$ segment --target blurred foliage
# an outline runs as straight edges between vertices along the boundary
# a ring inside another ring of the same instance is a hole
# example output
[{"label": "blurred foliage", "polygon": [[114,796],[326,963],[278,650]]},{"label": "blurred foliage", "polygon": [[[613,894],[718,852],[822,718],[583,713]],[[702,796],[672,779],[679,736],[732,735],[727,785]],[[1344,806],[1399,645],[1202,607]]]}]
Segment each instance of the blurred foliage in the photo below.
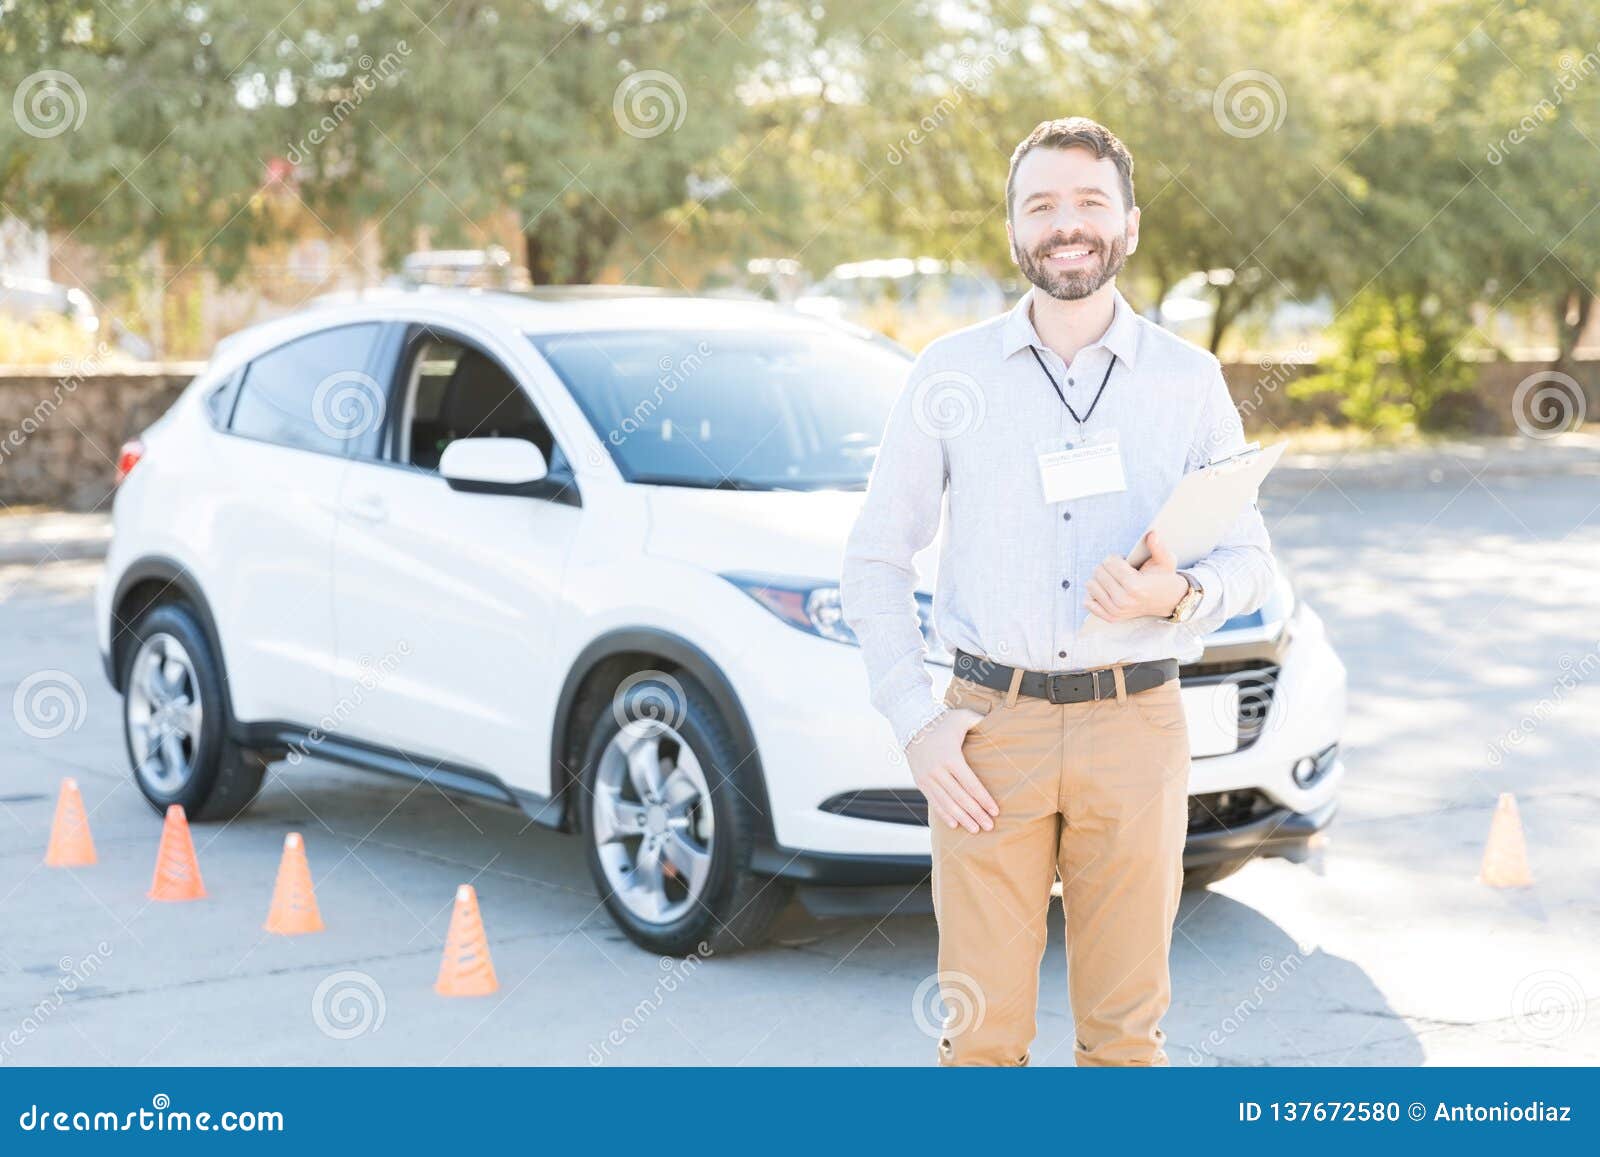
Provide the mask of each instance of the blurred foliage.
[{"label": "blurred foliage", "polygon": [[1367,289],[1343,310],[1333,325],[1334,351],[1322,360],[1322,371],[1288,383],[1289,396],[1309,399],[1325,393],[1336,395],[1341,414],[1353,423],[1372,430],[1397,431],[1410,427],[1430,429],[1438,402],[1448,394],[1469,388],[1475,379],[1474,368],[1457,354],[1467,327],[1460,312],[1443,307],[1437,299],[1407,294],[1392,296]]},{"label": "blurred foliage", "polygon": [[[512,243],[539,282],[615,279],[688,288],[755,258],[794,257],[818,275],[842,260],[927,254],[1010,273],[1003,192],[1011,149],[1038,120],[1078,113],[1106,122],[1132,149],[1144,234],[1121,284],[1144,307],[1194,270],[1210,271],[1211,347],[1219,350],[1244,316],[1324,296],[1339,309],[1337,343],[1390,341],[1334,370],[1355,410],[1385,421],[1429,402],[1413,392],[1456,377],[1450,359],[1495,343],[1466,323],[1468,304],[1538,312],[1566,358],[1593,309],[1600,252],[1594,176],[1600,139],[1600,22],[1590,0],[1357,0],[1333,7],[1306,0],[1126,0],[1110,5],[1081,0],[855,0],[847,5],[786,0],[207,0],[0,0],[0,96],[74,95],[37,81],[45,69],[66,74],[81,95],[82,121],[60,134],[26,133],[16,116],[0,119],[0,209],[99,248],[115,271],[152,259],[171,272],[200,267],[237,277],[261,244],[308,225],[341,248],[373,229],[391,262],[425,235],[434,247]],[[1437,365],[1413,371],[1405,359],[1417,333]],[[1354,376],[1381,363],[1395,367],[1355,389]]]},{"label": "blurred foliage", "polygon": [[81,363],[100,354],[99,346],[100,338],[65,317],[45,316],[23,319],[0,315],[0,364],[31,367],[54,366],[60,363]]}]

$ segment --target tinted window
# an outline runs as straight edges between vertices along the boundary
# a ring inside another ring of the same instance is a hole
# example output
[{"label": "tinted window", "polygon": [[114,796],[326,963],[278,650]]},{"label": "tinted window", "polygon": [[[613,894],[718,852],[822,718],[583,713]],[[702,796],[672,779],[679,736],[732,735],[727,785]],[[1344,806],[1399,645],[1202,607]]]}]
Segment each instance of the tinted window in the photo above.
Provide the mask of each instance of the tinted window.
[{"label": "tinted window", "polygon": [[236,433],[292,447],[342,455],[349,441],[371,431],[383,418],[383,392],[368,372],[372,351],[381,327],[375,323],[332,328],[294,341],[258,357],[246,369],[229,427]]},{"label": "tinted window", "polygon": [[864,488],[893,402],[911,369],[910,359],[882,345],[829,330],[777,333],[678,331],[573,334],[532,338],[567,385],[627,479],[638,482],[709,487],[763,489]]},{"label": "tinted window", "polygon": [[401,450],[409,464],[435,472],[445,447],[461,438],[507,437],[528,440],[539,447],[553,473],[560,465],[554,454],[553,437],[522,388],[498,363],[474,347],[442,336],[424,333],[413,342],[406,393],[406,421],[401,434]]}]

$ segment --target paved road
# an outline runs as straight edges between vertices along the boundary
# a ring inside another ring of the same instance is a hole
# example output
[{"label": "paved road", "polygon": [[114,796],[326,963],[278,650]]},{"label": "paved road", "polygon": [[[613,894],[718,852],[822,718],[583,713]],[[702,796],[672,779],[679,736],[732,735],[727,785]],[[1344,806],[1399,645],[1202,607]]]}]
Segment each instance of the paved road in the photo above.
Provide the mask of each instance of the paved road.
[{"label": "paved road", "polygon": [[[629,945],[597,906],[575,840],[525,827],[517,815],[319,764],[281,770],[243,819],[196,830],[209,901],[168,907],[144,900],[160,824],[125,773],[115,700],[99,673],[88,604],[97,564],[62,550],[63,561],[0,567],[0,709],[34,672],[68,671],[87,693],[77,728],[47,739],[28,736],[0,710],[0,1063],[233,1064],[692,1064],[929,1063],[933,1045],[913,1013],[913,993],[935,967],[931,918],[818,922],[796,909],[768,948],[675,967]],[[1346,808],[1313,864],[1257,863],[1211,892],[1185,897],[1173,951],[1175,1004],[1167,1022],[1173,1064],[1600,1064],[1600,840],[1600,529],[1596,476],[1478,478],[1465,468],[1376,491],[1350,470],[1273,491],[1263,501],[1280,555],[1326,618],[1352,673]],[[431,991],[456,883],[476,882],[503,988],[496,998],[446,1002]],[[328,932],[289,941],[260,932],[284,831],[305,831]],[[1473,881],[1498,792],[1518,797],[1538,885],[1521,893],[1486,889]],[[101,863],[81,872],[41,868],[55,790],[63,774],[77,775],[89,805]],[[1072,1042],[1059,926],[1046,960],[1037,1061],[1070,1065]]]}]

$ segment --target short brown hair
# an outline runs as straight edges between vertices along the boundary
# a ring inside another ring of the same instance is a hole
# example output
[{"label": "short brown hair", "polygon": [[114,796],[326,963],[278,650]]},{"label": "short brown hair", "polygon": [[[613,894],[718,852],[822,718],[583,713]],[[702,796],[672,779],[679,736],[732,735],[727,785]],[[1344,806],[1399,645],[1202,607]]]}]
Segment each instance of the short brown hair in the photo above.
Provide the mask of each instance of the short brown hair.
[{"label": "short brown hair", "polygon": [[1134,162],[1131,154],[1119,138],[1101,124],[1085,117],[1067,117],[1041,122],[1018,145],[1012,155],[1006,186],[1006,206],[1008,221],[1012,216],[1015,179],[1021,160],[1032,150],[1038,148],[1084,148],[1093,153],[1097,159],[1111,158],[1119,174],[1121,191],[1127,210],[1135,206],[1132,171]]}]

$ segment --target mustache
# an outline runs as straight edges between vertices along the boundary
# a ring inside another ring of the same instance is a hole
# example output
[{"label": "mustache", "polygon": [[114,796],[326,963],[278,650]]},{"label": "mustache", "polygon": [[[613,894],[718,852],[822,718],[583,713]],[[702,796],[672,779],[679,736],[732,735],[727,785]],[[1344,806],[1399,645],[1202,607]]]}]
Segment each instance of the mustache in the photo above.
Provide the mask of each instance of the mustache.
[{"label": "mustache", "polygon": [[1095,252],[1103,252],[1106,247],[1105,243],[1098,238],[1085,235],[1076,235],[1069,238],[1055,238],[1035,248],[1033,252],[1038,256],[1043,256],[1056,249],[1074,246],[1088,247]]}]

